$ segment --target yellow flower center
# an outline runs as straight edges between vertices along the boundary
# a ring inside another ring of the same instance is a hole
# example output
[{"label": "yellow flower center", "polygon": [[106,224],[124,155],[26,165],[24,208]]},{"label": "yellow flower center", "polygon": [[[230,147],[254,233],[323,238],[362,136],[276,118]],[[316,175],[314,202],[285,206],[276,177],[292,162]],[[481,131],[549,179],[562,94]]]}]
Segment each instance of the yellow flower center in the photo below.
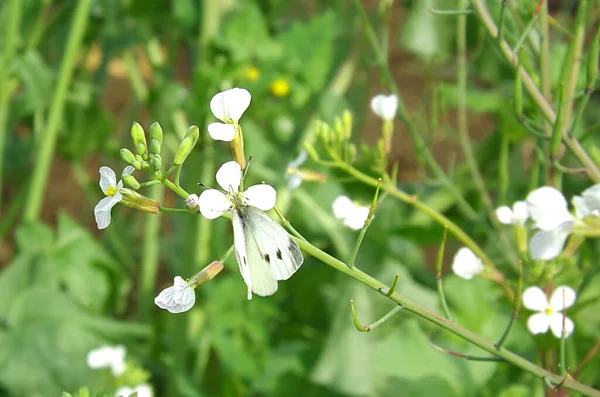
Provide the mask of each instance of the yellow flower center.
[{"label": "yellow flower center", "polygon": [[113,186],[109,186],[106,191],[106,196],[114,196],[116,194],[117,190],[117,188]]},{"label": "yellow flower center", "polygon": [[257,81],[260,77],[260,72],[256,67],[252,66],[248,68],[245,73],[245,79],[251,82]]},{"label": "yellow flower center", "polygon": [[283,97],[288,95],[290,91],[290,86],[286,79],[280,78],[272,82],[270,86],[270,90],[272,94],[278,97]]},{"label": "yellow flower center", "polygon": [[545,314],[549,316],[551,315],[555,312],[553,308],[551,307],[547,307],[544,311]]}]

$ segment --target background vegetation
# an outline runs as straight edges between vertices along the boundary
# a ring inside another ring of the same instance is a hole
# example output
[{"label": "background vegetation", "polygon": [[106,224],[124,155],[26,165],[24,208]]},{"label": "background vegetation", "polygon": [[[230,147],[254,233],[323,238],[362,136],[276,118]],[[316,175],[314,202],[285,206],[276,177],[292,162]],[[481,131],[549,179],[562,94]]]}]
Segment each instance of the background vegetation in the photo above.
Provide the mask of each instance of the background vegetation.
[{"label": "background vegetation", "polygon": [[[554,185],[570,197],[599,181],[598,104],[594,94],[600,9],[597,1],[417,0],[413,1],[161,0],[5,0],[0,3],[0,361],[0,396],[54,396],[88,387],[92,395],[113,395],[118,386],[151,383],[156,396],[250,396],[269,395],[333,396],[508,396],[565,395],[565,389],[553,390],[535,373],[506,362],[465,360],[434,349],[429,342],[465,355],[484,356],[480,349],[459,336],[403,311],[372,332],[357,332],[348,303],[352,298],[361,324],[373,323],[395,306],[378,293],[307,255],[303,267],[271,297],[246,300],[246,290],[232,257],[214,280],[198,289],[195,307],[177,316],[157,308],[152,300],[177,274],[187,278],[223,254],[233,242],[229,220],[205,221],[199,216],[165,213],[155,216],[116,206],[109,229],[97,231],[92,209],[102,195],[97,183],[101,164],[121,171],[120,148],[131,148],[129,130],[135,120],[147,128],[157,120],[165,131],[163,159],[173,155],[189,124],[200,126],[200,141],[182,169],[182,187],[199,194],[199,183],[213,185],[216,168],[232,158],[228,145],[210,140],[205,126],[214,120],[208,105],[213,94],[236,85],[252,92],[252,104],[244,116],[245,153],[253,155],[249,185],[264,180],[277,188],[280,206],[295,228],[314,245],[344,262],[349,261],[358,234],[334,218],[330,204],[341,194],[368,205],[381,170],[376,167],[381,121],[370,112],[369,101],[374,94],[395,92],[401,97],[392,146],[384,168],[391,174],[355,263],[362,271],[390,285],[398,273],[397,293],[433,312],[443,314],[434,269],[445,224],[436,214],[442,214],[471,237],[505,278],[508,289],[517,290],[519,257],[525,261],[524,285],[546,288],[566,284],[578,291],[578,303],[568,312],[576,331],[564,344],[552,335],[533,336],[527,331],[525,309],[513,326],[504,347],[561,377],[560,352],[564,352],[570,378],[600,389],[600,281],[596,241],[588,240],[576,251],[552,261],[531,261],[517,246],[511,228],[498,223],[493,209],[523,199],[537,186]],[[494,343],[503,333],[514,309],[504,290],[484,276],[465,281],[449,272],[453,255],[465,242],[450,230],[444,257],[444,291],[454,322]],[[361,155],[354,169],[371,180],[360,179],[345,170],[309,160],[302,167],[327,175],[327,183],[304,182],[299,189],[289,190],[285,169],[313,135],[316,119],[333,124],[346,108],[353,114],[352,139]],[[86,354],[99,346],[126,345],[128,369],[122,377],[86,366]],[[183,208],[183,201],[159,184],[143,191],[166,206]],[[394,194],[396,188],[430,209]]]}]

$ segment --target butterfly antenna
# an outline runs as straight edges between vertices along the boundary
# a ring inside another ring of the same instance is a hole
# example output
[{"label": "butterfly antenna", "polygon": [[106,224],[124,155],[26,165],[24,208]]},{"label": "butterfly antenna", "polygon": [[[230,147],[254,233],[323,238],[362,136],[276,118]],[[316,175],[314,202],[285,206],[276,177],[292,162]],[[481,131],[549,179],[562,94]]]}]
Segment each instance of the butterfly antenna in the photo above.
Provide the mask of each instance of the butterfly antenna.
[{"label": "butterfly antenna", "polygon": [[252,155],[250,155],[248,159],[247,164],[244,170],[244,172],[242,176],[242,185],[247,173],[252,159]]}]

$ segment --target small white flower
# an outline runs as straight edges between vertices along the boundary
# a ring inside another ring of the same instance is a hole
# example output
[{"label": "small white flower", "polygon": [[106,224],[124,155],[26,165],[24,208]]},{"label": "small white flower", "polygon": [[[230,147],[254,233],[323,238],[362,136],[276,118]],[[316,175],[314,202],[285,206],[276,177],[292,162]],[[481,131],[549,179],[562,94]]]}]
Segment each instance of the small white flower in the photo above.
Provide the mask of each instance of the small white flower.
[{"label": "small white flower", "polygon": [[186,198],[185,203],[185,204],[188,208],[192,209],[196,209],[199,205],[199,197],[195,194],[191,194]]},{"label": "small white flower", "polygon": [[370,105],[371,105],[371,110],[379,117],[385,121],[393,120],[397,112],[398,104],[398,97],[394,94],[387,96],[380,94],[372,98]]},{"label": "small white flower", "polygon": [[452,269],[455,274],[460,277],[468,280],[482,273],[484,269],[482,262],[470,249],[466,247],[461,247],[457,252],[454,257],[452,265]]},{"label": "small white flower", "polygon": [[367,220],[370,209],[370,206],[361,206],[354,203],[346,196],[340,196],[332,203],[332,207],[335,217],[344,221],[344,225],[354,230],[361,230]]},{"label": "small white flower", "polygon": [[[563,330],[563,310],[573,305],[576,300],[576,294],[574,290],[567,286],[559,286],[552,294],[549,302],[543,291],[538,287],[530,287],[525,290],[523,294],[522,300],[525,307],[538,313],[531,315],[528,320],[528,327],[531,333],[535,335],[547,332],[549,328],[556,337],[560,338]],[[567,338],[571,335],[574,329],[574,324],[572,320],[565,316],[564,321],[564,328]]]},{"label": "small white flower", "polygon": [[151,387],[147,384],[141,384],[133,388],[127,386],[123,386],[117,389],[115,393],[115,397],[128,397],[137,392],[137,397],[153,397],[153,392]]},{"label": "small white flower", "polygon": [[298,188],[301,184],[303,179],[298,170],[299,166],[303,164],[307,160],[308,156],[307,152],[304,150],[302,150],[296,159],[288,163],[286,170],[286,177],[288,181],[288,188],[291,190]]},{"label": "small white flower", "polygon": [[125,347],[121,345],[115,346],[102,346],[96,349],[91,350],[87,355],[86,361],[89,368],[93,369],[110,368],[114,376],[119,376],[125,372],[125,361],[126,351]]},{"label": "small white flower", "polygon": [[216,174],[216,178],[217,182],[225,192],[214,189],[207,189],[199,196],[200,211],[202,215],[209,219],[214,219],[222,215],[233,206],[240,204],[253,206],[263,211],[267,211],[274,207],[276,200],[276,191],[272,186],[265,184],[254,185],[240,193],[239,188],[242,174],[240,165],[233,160],[222,165]]},{"label": "small white flower", "polygon": [[[101,200],[94,208],[94,213],[98,229],[103,229],[109,226],[111,219],[111,211],[112,207],[122,200],[121,190],[123,187],[122,179],[117,182],[115,172],[110,168],[106,166],[102,166],[99,170],[100,174],[100,179],[99,184],[106,197]],[[122,173],[122,177],[133,173],[135,167],[127,166]]]},{"label": "small white flower", "polygon": [[495,213],[499,221],[504,224],[524,225],[528,218],[529,214],[527,204],[525,201],[518,201],[513,204],[513,208],[506,206],[502,206],[496,209]]},{"label": "small white flower", "polygon": [[233,88],[216,94],[211,100],[210,107],[212,112],[215,117],[224,122],[222,123],[216,122],[208,125],[208,130],[211,137],[216,140],[229,141],[233,140],[235,133],[235,129],[238,122],[242,115],[248,109],[251,99],[251,95],[246,89],[238,88]]},{"label": "small white flower", "polygon": [[189,310],[194,304],[196,299],[194,289],[191,285],[178,275],[174,279],[174,285],[163,290],[154,300],[155,304],[161,308],[167,310],[171,313],[180,313]]},{"label": "small white flower", "polygon": [[589,216],[600,216],[600,184],[597,184],[585,190],[582,194],[582,196],[574,196],[572,201],[575,208],[577,217],[582,219]]}]

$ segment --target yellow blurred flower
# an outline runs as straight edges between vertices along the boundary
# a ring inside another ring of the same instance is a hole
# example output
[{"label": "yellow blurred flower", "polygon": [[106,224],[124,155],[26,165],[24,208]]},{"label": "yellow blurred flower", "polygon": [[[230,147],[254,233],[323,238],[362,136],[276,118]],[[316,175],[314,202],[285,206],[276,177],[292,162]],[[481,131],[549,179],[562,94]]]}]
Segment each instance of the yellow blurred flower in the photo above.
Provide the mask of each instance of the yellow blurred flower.
[{"label": "yellow blurred flower", "polygon": [[260,77],[260,72],[256,67],[252,66],[248,68],[247,69],[245,73],[245,79],[251,82],[257,81]]},{"label": "yellow blurred flower", "polygon": [[270,84],[269,88],[272,94],[278,97],[283,97],[288,95],[290,91],[290,86],[286,79],[280,78],[279,78],[275,80]]}]

